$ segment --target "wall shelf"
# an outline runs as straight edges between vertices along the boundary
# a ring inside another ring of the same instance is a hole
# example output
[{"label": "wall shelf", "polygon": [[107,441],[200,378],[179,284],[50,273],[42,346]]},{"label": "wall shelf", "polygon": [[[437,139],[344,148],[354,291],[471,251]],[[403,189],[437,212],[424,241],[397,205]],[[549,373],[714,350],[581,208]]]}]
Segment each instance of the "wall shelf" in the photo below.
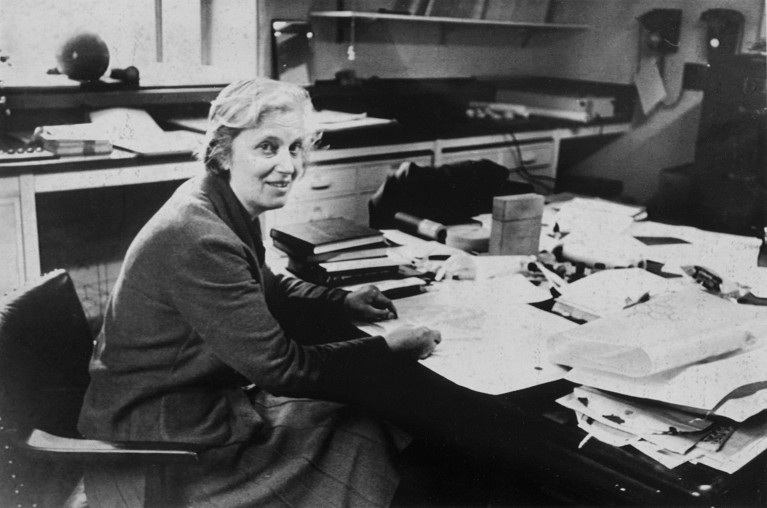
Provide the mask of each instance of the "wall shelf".
[{"label": "wall shelf", "polygon": [[438,24],[457,26],[498,27],[539,31],[556,30],[566,30],[579,31],[591,29],[589,25],[536,22],[523,22],[503,21],[449,17],[440,17],[413,15],[407,15],[369,12],[347,11],[316,11],[309,14],[311,18],[346,20],[358,20],[371,21],[382,20],[417,23]]}]

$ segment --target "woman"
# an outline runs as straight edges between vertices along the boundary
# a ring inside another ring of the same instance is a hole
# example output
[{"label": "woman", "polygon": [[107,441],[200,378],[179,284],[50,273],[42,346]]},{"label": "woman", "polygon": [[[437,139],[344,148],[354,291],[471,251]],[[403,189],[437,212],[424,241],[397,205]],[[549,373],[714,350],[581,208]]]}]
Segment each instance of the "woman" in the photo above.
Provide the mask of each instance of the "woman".
[{"label": "woman", "polygon": [[391,302],[372,286],[350,293],[275,275],[266,267],[258,218],[263,212],[284,206],[293,183],[304,171],[305,160],[315,138],[309,122],[312,107],[305,89],[261,78],[228,85],[211,106],[205,156],[206,174],[187,180],[137,235],[127,253],[109,305],[91,365],[91,383],[81,415],[80,428],[86,437],[128,441],[179,441],[202,445],[210,450],[202,455],[201,465],[179,479],[183,493],[194,504],[217,506],[265,506],[286,504],[304,506],[387,506],[398,483],[392,457],[408,440],[403,433],[340,404],[350,384],[367,383],[367,365],[396,354],[416,358],[428,355],[441,339],[436,331],[406,326],[388,335],[309,345],[322,339],[287,337],[275,316],[309,302],[331,321],[344,322],[349,318],[384,319],[395,310]]},{"label": "woman", "polygon": [[[490,397],[461,388],[421,366],[417,359],[429,355],[440,341],[439,332],[422,327],[402,327],[385,336],[364,337],[349,325],[349,319],[387,319],[396,309],[373,285],[354,292],[326,288],[274,274],[266,267],[258,218],[263,212],[284,206],[293,182],[303,173],[306,156],[314,141],[309,97],[304,89],[262,78],[228,85],[212,104],[204,159],[206,173],[184,183],[137,235],[127,253],[112,294],[91,363],[91,379],[78,426],[85,437],[125,441],[161,441],[194,443],[205,447],[198,466],[174,472],[173,482],[192,506],[389,506],[399,482],[394,460],[413,435],[435,440],[438,449],[456,449],[480,457],[525,458],[539,424],[525,421]],[[86,473],[85,488],[92,506],[112,502],[116,489],[123,498],[129,487],[115,486],[124,476],[102,467]]]}]

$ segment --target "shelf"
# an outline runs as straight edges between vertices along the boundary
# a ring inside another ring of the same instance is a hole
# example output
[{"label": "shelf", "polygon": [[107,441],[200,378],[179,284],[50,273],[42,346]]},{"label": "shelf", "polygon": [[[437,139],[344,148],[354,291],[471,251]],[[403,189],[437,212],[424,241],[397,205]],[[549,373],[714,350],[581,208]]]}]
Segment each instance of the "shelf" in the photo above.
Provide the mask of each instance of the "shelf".
[{"label": "shelf", "polygon": [[440,17],[392,14],[369,12],[345,11],[317,11],[310,13],[310,17],[343,20],[367,20],[371,21],[382,20],[422,23],[443,24],[486,27],[490,26],[532,30],[570,30],[577,31],[590,29],[590,26],[578,24],[544,23],[502,21],[448,17]]}]

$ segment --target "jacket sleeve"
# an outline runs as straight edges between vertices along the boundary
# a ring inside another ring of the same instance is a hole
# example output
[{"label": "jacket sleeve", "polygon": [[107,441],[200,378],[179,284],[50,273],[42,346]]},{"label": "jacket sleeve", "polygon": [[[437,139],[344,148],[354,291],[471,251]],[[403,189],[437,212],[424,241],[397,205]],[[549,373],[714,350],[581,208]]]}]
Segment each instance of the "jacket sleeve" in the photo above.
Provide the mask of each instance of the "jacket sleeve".
[{"label": "jacket sleeve", "polygon": [[341,320],[343,317],[343,304],[345,296],[350,292],[339,288],[331,288],[304,281],[298,278],[275,273],[267,266],[263,266],[262,271],[264,283],[269,305],[289,307],[300,306],[308,302],[320,308],[324,311],[333,314]]},{"label": "jacket sleeve", "polygon": [[[176,248],[164,262],[171,263],[163,275],[171,278],[166,287],[172,288],[170,298],[174,306],[219,359],[262,388],[277,395],[319,397],[345,401],[345,388],[349,383],[363,382],[369,367],[392,353],[382,337],[368,337],[305,347],[288,338],[267,306],[264,291],[253,272],[257,267],[250,251],[243,244],[224,235],[207,232],[201,235],[198,231],[177,242],[187,248]],[[303,298],[314,297],[337,305],[343,293],[291,280],[274,279],[270,283],[282,288],[287,297]]]}]

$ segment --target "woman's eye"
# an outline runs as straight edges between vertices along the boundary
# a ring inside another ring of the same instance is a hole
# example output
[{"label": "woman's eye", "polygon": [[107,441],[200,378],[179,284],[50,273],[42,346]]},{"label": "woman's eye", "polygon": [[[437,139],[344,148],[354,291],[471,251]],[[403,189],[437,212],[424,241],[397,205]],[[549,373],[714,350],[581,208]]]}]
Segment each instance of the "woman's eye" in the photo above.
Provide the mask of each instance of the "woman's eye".
[{"label": "woman's eye", "polygon": [[303,147],[302,143],[298,142],[297,142],[290,145],[289,150],[292,156],[297,156],[301,154]]},{"label": "woman's eye", "polygon": [[277,147],[274,143],[270,142],[261,142],[256,148],[261,151],[267,155],[273,155],[277,153]]}]

